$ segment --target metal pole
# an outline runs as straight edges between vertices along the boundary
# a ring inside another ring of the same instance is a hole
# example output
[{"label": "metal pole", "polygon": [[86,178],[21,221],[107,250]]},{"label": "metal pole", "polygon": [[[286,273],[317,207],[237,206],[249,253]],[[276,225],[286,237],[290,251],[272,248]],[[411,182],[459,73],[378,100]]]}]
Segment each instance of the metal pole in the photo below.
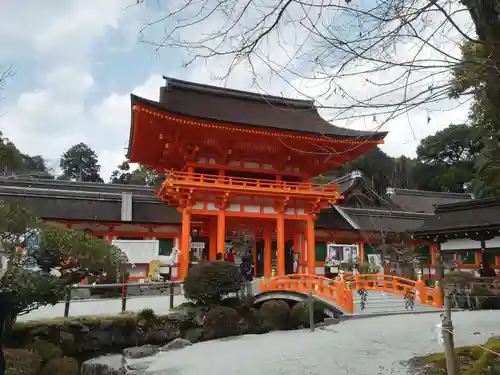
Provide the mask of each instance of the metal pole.
[{"label": "metal pole", "polygon": [[313,295],[312,291],[309,291],[308,296],[308,306],[310,330],[313,332],[315,331],[314,316],[314,302]]}]

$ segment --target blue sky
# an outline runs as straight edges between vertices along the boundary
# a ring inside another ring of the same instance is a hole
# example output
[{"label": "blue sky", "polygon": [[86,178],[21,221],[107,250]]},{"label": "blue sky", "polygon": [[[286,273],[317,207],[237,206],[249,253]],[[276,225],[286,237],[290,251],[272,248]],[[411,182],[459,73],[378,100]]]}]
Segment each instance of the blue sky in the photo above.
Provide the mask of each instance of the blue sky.
[{"label": "blue sky", "polygon": [[[123,161],[128,138],[130,109],[129,96],[131,92],[156,100],[163,75],[206,83],[221,84],[210,77],[221,73],[220,62],[213,60],[208,65],[200,62],[186,68],[182,66],[185,56],[182,51],[164,49],[158,55],[153,47],[138,42],[138,32],[147,21],[157,16],[159,9],[145,6],[128,6],[132,0],[22,0],[1,0],[0,5],[0,65],[11,65],[16,73],[7,83],[1,95],[5,98],[0,104],[0,130],[25,153],[43,155],[52,166],[57,166],[60,155],[71,145],[83,141],[97,151],[102,167],[102,174],[106,178],[117,165]],[[464,118],[467,108],[461,109],[435,117],[432,124],[426,124],[426,112],[414,113],[412,119],[413,124],[411,132],[407,119],[400,119],[383,128],[391,133],[383,149],[394,156],[404,154],[413,156],[419,139],[452,122],[457,122]],[[251,89],[251,80],[247,71],[243,68],[234,72],[227,86],[242,89]],[[278,85],[267,82],[264,71],[262,71],[265,92],[278,95],[295,95]],[[353,124],[360,129],[363,124]]]}]

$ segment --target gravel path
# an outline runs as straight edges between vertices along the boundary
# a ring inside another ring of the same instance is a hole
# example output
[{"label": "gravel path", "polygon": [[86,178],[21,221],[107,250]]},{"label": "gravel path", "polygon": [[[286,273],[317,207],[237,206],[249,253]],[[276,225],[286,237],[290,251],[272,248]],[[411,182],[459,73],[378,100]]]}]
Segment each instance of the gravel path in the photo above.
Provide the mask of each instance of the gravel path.
[{"label": "gravel path", "polygon": [[[121,311],[122,302],[120,298],[109,300],[79,300],[71,301],[69,315],[72,316],[118,315]],[[137,312],[147,308],[151,308],[158,314],[166,314],[169,310],[170,296],[158,296],[144,297],[133,297],[127,300],[126,311]],[[17,321],[42,320],[51,319],[64,316],[64,303],[59,303],[53,306],[44,306],[26,315],[18,317]],[[174,297],[174,306],[178,306],[187,300],[182,296],[178,295]]]},{"label": "gravel path", "polygon": [[[436,325],[439,320],[439,314],[426,314],[412,315],[403,315],[351,320],[313,332],[307,331],[276,332],[259,336],[251,335],[230,339],[200,343],[177,351],[161,353],[156,357],[143,359],[153,362],[150,368],[153,374],[203,375],[327,375],[408,375],[408,368],[400,362],[416,355],[422,355],[441,350],[436,338]],[[476,312],[458,312],[453,314],[456,336],[456,346],[484,343],[490,335],[498,335],[500,331],[500,322],[497,311],[480,311]]]}]

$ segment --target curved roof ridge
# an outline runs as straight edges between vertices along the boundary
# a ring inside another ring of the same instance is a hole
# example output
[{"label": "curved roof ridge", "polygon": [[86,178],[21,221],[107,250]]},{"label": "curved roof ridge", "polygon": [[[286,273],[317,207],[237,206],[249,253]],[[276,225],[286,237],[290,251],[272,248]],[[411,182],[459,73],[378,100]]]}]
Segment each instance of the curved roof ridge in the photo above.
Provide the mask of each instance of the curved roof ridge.
[{"label": "curved roof ridge", "polygon": [[425,196],[444,197],[448,197],[453,198],[451,197],[462,198],[469,197],[470,200],[474,196],[470,193],[443,192],[434,191],[430,191],[415,189],[393,188],[387,188],[387,195],[417,195]]},{"label": "curved roof ridge", "polygon": [[176,88],[193,91],[207,93],[214,95],[218,95],[227,96],[240,99],[254,100],[264,102],[271,104],[290,106],[296,107],[296,109],[313,110],[317,110],[314,100],[290,98],[286,97],[259,93],[240,90],[211,85],[192,82],[178,79],[166,76],[162,76],[166,81],[167,87]]},{"label": "curved roof ridge", "polygon": [[435,209],[435,214],[440,213],[454,211],[462,211],[467,209],[476,208],[492,207],[496,207],[500,206],[500,197],[488,197],[490,198],[472,199],[465,201],[443,204],[437,205]]},{"label": "curved roof ridge", "polygon": [[[173,114],[190,117],[196,119],[206,119],[219,122],[230,125],[234,125],[253,126],[261,128],[281,130],[319,135],[327,138],[332,137],[355,138],[361,141],[368,139],[374,139],[383,140],[388,132],[368,131],[355,130],[341,127],[331,124],[321,117],[317,110],[309,111],[296,111],[291,117],[296,118],[301,116],[298,115],[308,112],[314,116],[307,119],[317,123],[313,124],[306,122],[294,125],[289,122],[272,121],[272,125],[267,123],[257,123],[254,121],[248,121],[248,117],[234,120],[228,117],[224,118],[217,116],[194,113],[193,106],[196,104],[184,102],[183,106],[189,106],[189,108],[179,108],[171,103],[160,102],[145,98],[131,93],[132,110],[135,104],[141,104],[150,106],[160,111],[165,111]],[[279,114],[286,114],[287,111],[274,108]],[[130,136],[133,134],[133,122],[132,124]],[[259,104],[265,104],[262,100]],[[290,115],[286,118],[290,121]],[[130,146],[131,137],[128,142]],[[269,108],[273,109],[270,105]]]}]

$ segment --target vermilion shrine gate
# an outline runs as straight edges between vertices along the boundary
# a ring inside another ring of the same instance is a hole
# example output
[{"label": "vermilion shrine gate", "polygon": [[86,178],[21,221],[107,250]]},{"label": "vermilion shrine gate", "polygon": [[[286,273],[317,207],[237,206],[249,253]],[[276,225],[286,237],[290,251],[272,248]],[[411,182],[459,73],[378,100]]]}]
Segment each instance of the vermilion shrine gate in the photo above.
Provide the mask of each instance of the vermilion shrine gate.
[{"label": "vermilion shrine gate", "polygon": [[315,243],[314,220],[321,209],[337,203],[342,197],[335,185],[317,185],[309,182],[311,178],[353,160],[383,142],[386,132],[363,132],[336,127],[323,119],[312,101],[283,98],[204,85],[166,78],[166,86],[161,88],[159,103],[132,95],[132,120],[128,156],[130,162],[144,164],[167,175],[158,193],[167,204],[176,206],[182,214],[182,231],[180,245],[180,279],[184,278],[188,271],[191,229],[195,224],[209,239],[208,259],[215,259],[217,253],[223,253],[227,231],[250,231],[263,243],[264,263],[264,276],[270,276],[272,271],[272,240],[276,238],[277,276],[286,274],[287,262],[284,249],[288,247],[300,255],[300,263],[310,275],[315,273]]}]

